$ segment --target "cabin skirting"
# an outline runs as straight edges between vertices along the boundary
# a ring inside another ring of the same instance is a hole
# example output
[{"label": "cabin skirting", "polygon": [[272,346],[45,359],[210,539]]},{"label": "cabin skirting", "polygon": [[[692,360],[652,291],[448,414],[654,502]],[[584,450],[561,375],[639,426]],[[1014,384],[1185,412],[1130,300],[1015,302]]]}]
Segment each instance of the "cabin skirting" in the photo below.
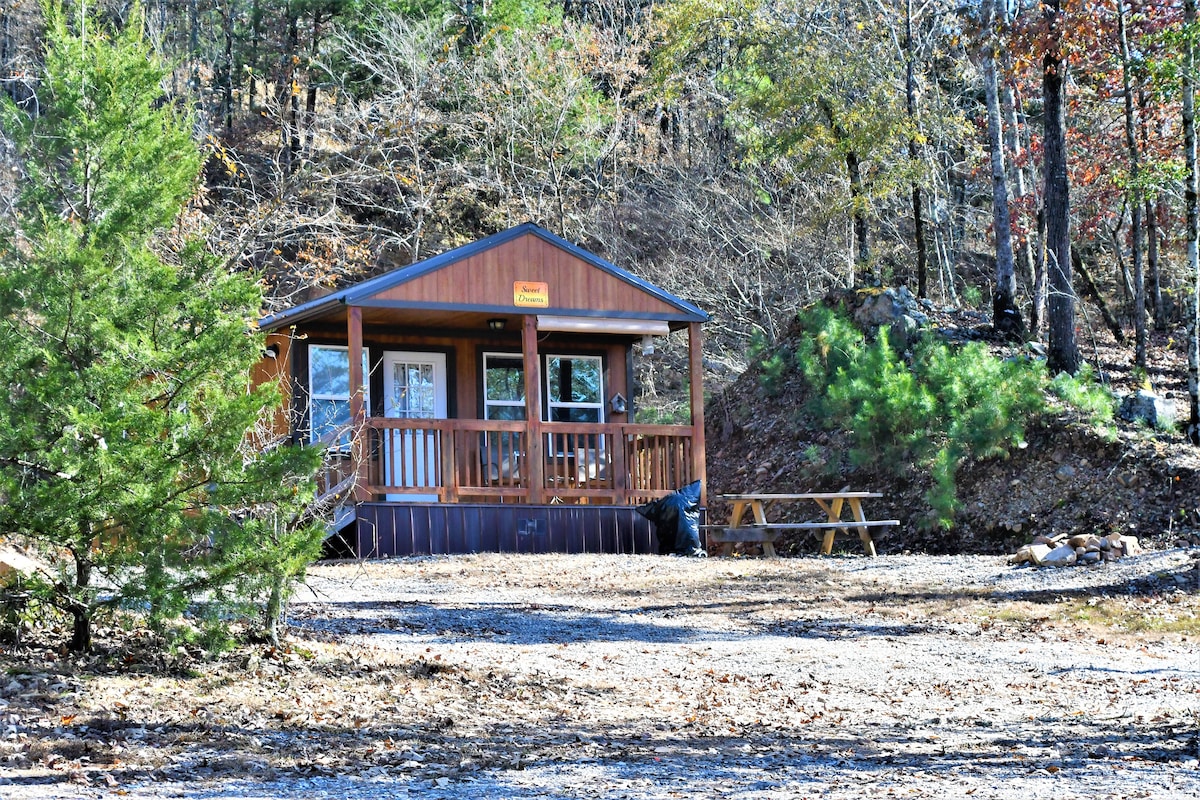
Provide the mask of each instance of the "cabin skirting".
[{"label": "cabin skirting", "polygon": [[645,554],[659,552],[652,525],[631,506],[597,505],[460,504],[369,502],[356,507],[356,555],[362,559],[418,555],[466,554],[484,552],[517,553],[569,553]]}]

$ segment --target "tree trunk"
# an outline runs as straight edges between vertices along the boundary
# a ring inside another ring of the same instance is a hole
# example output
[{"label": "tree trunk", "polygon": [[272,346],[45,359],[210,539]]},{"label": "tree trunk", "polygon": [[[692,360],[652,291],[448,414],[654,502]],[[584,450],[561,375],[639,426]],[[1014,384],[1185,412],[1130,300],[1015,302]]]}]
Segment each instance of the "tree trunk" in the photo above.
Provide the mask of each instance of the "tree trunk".
[{"label": "tree trunk", "polygon": [[1044,142],[1045,203],[1048,285],[1048,367],[1051,375],[1063,372],[1073,375],[1080,369],[1075,327],[1075,295],[1073,290],[1070,251],[1070,202],[1067,163],[1065,111],[1067,62],[1061,51],[1061,0],[1047,0],[1043,6],[1043,16],[1049,34],[1047,48],[1043,56],[1043,88],[1045,121]]},{"label": "tree trunk", "polygon": [[288,86],[288,103],[286,127],[288,131],[288,151],[287,161],[289,174],[298,167],[301,144],[299,91],[297,67],[299,60],[300,45],[299,34],[299,10],[293,11],[289,8],[288,35],[288,48],[290,64]]},{"label": "tree trunk", "polygon": [[1033,265],[1034,275],[1031,304],[1031,336],[1036,336],[1046,318],[1047,296],[1046,237],[1046,230],[1044,209],[1039,209],[1036,216],[1036,238],[1037,248],[1035,252]]},{"label": "tree trunk", "polygon": [[961,256],[966,237],[968,208],[968,175],[966,170],[960,169],[956,165],[968,163],[969,157],[965,148],[960,145],[955,148],[953,165],[949,171],[950,192],[952,199],[950,218],[950,236],[947,245],[947,260],[953,265]]},{"label": "tree trunk", "polygon": [[1099,309],[1106,326],[1112,334],[1117,342],[1123,344],[1125,340],[1124,333],[1119,323],[1083,261],[1078,248],[1072,248],[1071,257],[1075,269],[1079,274],[1082,281],[1085,294],[1091,297]]},{"label": "tree trunk", "polygon": [[1023,324],[1016,302],[1016,282],[1011,232],[1007,178],[1004,161],[1004,151],[998,81],[996,70],[995,17],[994,13],[996,0],[985,2],[983,21],[985,39],[982,55],[992,187],[993,224],[996,247],[996,286],[993,298],[994,329],[1008,339],[1019,339],[1023,337]]},{"label": "tree trunk", "polygon": [[86,521],[79,521],[81,551],[74,551],[76,571],[76,579],[69,602],[69,606],[73,621],[72,636],[69,647],[72,652],[81,653],[90,650],[92,639],[92,610],[87,600],[87,593],[90,582],[92,565],[88,558],[88,550],[91,540],[91,525]]},{"label": "tree trunk", "polygon": [[254,0],[251,6],[251,25],[249,61],[250,65],[247,92],[247,108],[249,113],[252,117],[256,110],[257,78],[256,80],[260,44],[259,39],[262,13],[260,7],[259,0]]},{"label": "tree trunk", "polygon": [[1127,34],[1125,2],[1121,0],[1118,5],[1118,29],[1121,49],[1126,141],[1129,153],[1131,229],[1131,254],[1134,290],[1135,365],[1142,370],[1146,370],[1147,362],[1146,299],[1142,255],[1142,191],[1139,184],[1140,170],[1139,148],[1136,135],[1137,125],[1130,67],[1131,60]]},{"label": "tree trunk", "polygon": [[201,98],[203,93],[201,89],[199,63],[200,65],[199,44],[199,12],[196,0],[189,0],[188,9],[189,31],[189,46],[188,57],[191,63],[191,74],[189,88],[198,113],[202,110]]},{"label": "tree trunk", "polygon": [[1147,242],[1147,275],[1152,288],[1152,304],[1155,330],[1166,331],[1166,317],[1163,298],[1158,243],[1158,231],[1156,211],[1157,199],[1153,200],[1148,198],[1145,204],[1145,211]]},{"label": "tree trunk", "polygon": [[[1024,169],[1020,167],[1013,168],[1011,164],[1019,159],[1023,152],[1022,140],[1019,130],[1019,117],[1018,113],[1019,99],[1008,82],[1001,82],[1001,106],[1004,122],[1003,133],[1010,158],[1006,160],[1011,173],[1013,197],[1019,199],[1025,197],[1028,192]],[[1014,254],[1017,261],[1018,272],[1025,281],[1027,290],[1032,296],[1036,281],[1034,259],[1033,235],[1027,229],[1018,243]],[[1040,323],[1039,309],[1031,297],[1028,335],[1035,337]]]},{"label": "tree trunk", "polygon": [[271,645],[277,647],[280,642],[279,636],[285,604],[284,596],[287,578],[278,571],[273,571],[270,576],[270,586],[269,595],[263,611],[264,617],[264,634]]},{"label": "tree trunk", "polygon": [[314,135],[316,105],[318,97],[318,89],[314,74],[314,65],[319,57],[319,47],[324,23],[326,19],[319,9],[313,11],[313,29],[312,33],[308,74],[308,83],[304,111],[304,149],[305,153],[311,153]]},{"label": "tree trunk", "polygon": [[[1028,191],[1024,168],[1018,165],[1024,149],[1021,132],[1019,110],[1021,103],[1019,94],[1010,80],[1000,80],[1001,105],[1004,140],[1010,157],[1005,161],[1011,173],[1012,197],[1019,199],[1024,198]],[[1026,290],[1032,295],[1027,336],[1036,338],[1042,317],[1042,309],[1038,306],[1035,287],[1037,283],[1032,235],[1027,229],[1018,243],[1015,253],[1020,274],[1026,282]],[[1000,14],[1004,31],[1010,31],[1012,21],[1008,4],[1002,2],[997,10]],[[1008,75],[1011,65],[1011,57],[1006,48],[1001,56],[1001,75]]]},{"label": "tree trunk", "polygon": [[[1186,170],[1185,185],[1186,237],[1187,267],[1194,282],[1192,303],[1189,313],[1188,368],[1189,413],[1185,431],[1188,440],[1194,445],[1200,445],[1200,248],[1200,202],[1198,196],[1197,149],[1195,125],[1195,47],[1190,39],[1185,41],[1182,93],[1182,116]],[[1191,30],[1196,24],[1196,0],[1184,0],[1184,19],[1186,29]]]},{"label": "tree trunk", "polygon": [[286,43],[281,52],[276,79],[275,96],[276,112],[279,116],[280,136],[280,159],[284,175],[291,175],[296,165],[296,158],[299,149],[298,112],[298,99],[296,89],[296,65],[298,58],[299,39],[298,10],[289,2],[286,9]]},{"label": "tree trunk", "polygon": [[[869,241],[869,230],[866,212],[866,198],[862,178],[860,160],[857,152],[851,149],[847,149],[844,156],[848,177],[852,216],[853,236],[855,250],[850,278],[850,285],[854,285],[858,274],[866,273],[870,262]],[[822,97],[818,102],[830,129],[839,144],[843,144],[848,138],[845,131],[837,121],[832,105]]]},{"label": "tree trunk", "polygon": [[[913,38],[912,0],[906,0],[905,9],[905,48],[907,60],[906,67],[906,102],[907,112],[913,133],[908,140],[909,157],[915,172],[919,164],[919,150],[916,133],[919,129],[916,100],[915,69],[915,58]],[[923,215],[923,198],[921,185],[915,179],[911,189],[917,276],[917,296],[921,298],[927,297],[928,284],[927,267],[928,260]]]},{"label": "tree trunk", "polygon": [[220,74],[220,86],[222,93],[222,104],[221,113],[223,125],[227,134],[232,132],[234,113],[233,43],[234,33],[233,11],[230,2],[226,0],[222,5],[223,51],[223,62]]},{"label": "tree trunk", "polygon": [[869,269],[870,258],[868,221],[866,216],[865,201],[859,158],[856,152],[848,151],[845,158],[849,180],[852,209],[855,247],[855,256],[854,261],[856,274],[865,274]]}]

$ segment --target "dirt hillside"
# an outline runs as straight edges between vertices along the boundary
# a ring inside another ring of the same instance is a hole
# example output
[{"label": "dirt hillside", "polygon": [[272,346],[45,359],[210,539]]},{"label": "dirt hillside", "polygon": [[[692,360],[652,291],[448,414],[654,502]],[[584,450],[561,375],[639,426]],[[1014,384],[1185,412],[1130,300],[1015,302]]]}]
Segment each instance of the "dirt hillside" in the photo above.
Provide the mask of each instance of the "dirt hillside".
[{"label": "dirt hillside", "polygon": [[[915,466],[904,479],[851,466],[842,435],[822,430],[802,409],[805,395],[799,375],[786,375],[782,391],[771,393],[761,387],[759,366],[753,365],[706,406],[710,520],[723,522],[729,507],[718,500],[723,493],[835,490],[846,486],[883,492],[885,497],[870,507],[871,517],[901,519],[901,527],[875,536],[880,552],[991,553],[1009,552],[1038,534],[1119,533],[1135,535],[1152,546],[1167,546],[1200,533],[1200,456],[1176,430],[1158,430],[1117,420],[1115,429],[1100,430],[1059,409],[1043,417],[1027,430],[1027,446],[1008,457],[967,463],[959,471],[959,496],[963,504],[952,531],[931,531],[922,521],[929,507],[922,497],[930,487],[929,473]],[[1154,334],[1149,350],[1151,363],[1146,378],[1157,393],[1173,400],[1181,418],[1187,410],[1185,339],[1183,330]],[[1141,383],[1133,367],[1133,345],[1116,343],[1105,331],[1093,331],[1079,341],[1084,357],[1118,396],[1135,392]],[[941,309],[934,312],[937,329],[957,340],[986,340],[998,356],[1010,355],[1016,348],[994,340],[983,314]],[[816,536],[785,541],[781,552],[808,553],[816,551]],[[796,521],[807,509],[788,510],[779,520]],[[777,346],[789,347],[799,333],[794,330]],[[857,549],[857,538],[836,545],[849,551]]]}]

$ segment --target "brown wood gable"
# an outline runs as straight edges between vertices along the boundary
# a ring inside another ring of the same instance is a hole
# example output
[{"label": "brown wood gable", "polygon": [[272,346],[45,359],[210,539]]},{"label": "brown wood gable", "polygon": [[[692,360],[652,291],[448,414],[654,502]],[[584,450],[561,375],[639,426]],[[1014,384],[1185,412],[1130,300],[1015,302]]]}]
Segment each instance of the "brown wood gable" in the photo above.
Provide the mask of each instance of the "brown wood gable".
[{"label": "brown wood gable", "polygon": [[[527,309],[529,313],[572,311],[663,319],[679,318],[679,309],[635,285],[599,268],[531,232],[418,276],[359,301],[365,306],[380,302],[422,306],[446,303],[461,307],[495,308],[501,306]],[[527,284],[543,284],[546,307],[523,305],[516,298],[517,286]]]}]

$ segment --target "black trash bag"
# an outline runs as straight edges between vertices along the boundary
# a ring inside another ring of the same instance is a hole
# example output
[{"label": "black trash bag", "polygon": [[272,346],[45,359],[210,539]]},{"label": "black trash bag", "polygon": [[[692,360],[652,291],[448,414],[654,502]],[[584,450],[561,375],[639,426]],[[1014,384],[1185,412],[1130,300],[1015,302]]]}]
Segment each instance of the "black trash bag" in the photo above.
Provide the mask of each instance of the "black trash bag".
[{"label": "black trash bag", "polygon": [[653,524],[660,555],[707,556],[706,552],[701,546],[699,536],[699,506],[702,481],[697,480],[671,494],[637,507],[636,511]]}]

